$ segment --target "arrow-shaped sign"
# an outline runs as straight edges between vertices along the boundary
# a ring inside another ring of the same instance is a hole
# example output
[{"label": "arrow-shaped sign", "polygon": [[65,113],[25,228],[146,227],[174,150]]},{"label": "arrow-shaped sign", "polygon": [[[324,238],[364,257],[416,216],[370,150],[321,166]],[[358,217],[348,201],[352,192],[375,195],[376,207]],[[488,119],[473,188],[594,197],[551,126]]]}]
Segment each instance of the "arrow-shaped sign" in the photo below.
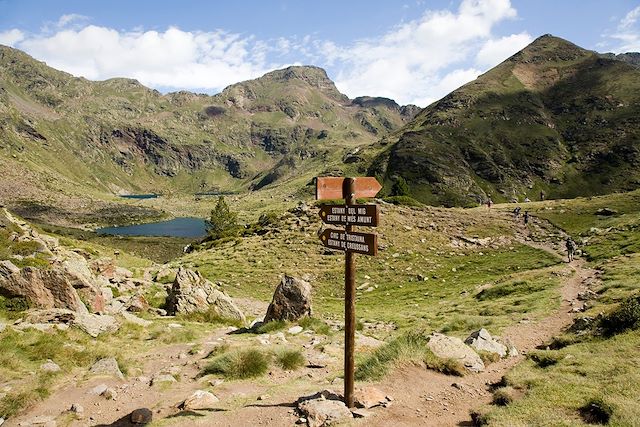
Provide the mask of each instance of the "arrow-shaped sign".
[{"label": "arrow-shaped sign", "polygon": [[[317,177],[316,188],[316,200],[330,200],[341,199],[345,197],[343,191],[344,177]],[[382,188],[381,184],[377,181],[375,177],[357,177],[353,179],[355,183],[355,191],[354,198],[370,198],[375,197]]]},{"label": "arrow-shaped sign", "polygon": [[379,209],[378,205],[327,205],[321,207],[319,214],[323,222],[327,224],[342,225],[377,226],[379,221]]},{"label": "arrow-shaped sign", "polygon": [[320,236],[320,239],[325,246],[333,249],[374,256],[377,254],[377,235],[373,233],[348,232],[340,230],[330,229],[325,229]]}]

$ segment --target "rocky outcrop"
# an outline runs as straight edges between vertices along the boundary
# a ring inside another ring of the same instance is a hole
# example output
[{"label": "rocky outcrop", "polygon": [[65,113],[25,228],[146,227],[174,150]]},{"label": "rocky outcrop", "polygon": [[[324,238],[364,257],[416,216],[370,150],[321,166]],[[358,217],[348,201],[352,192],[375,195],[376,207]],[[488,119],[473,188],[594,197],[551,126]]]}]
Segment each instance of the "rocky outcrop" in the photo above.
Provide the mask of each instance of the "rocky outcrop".
[{"label": "rocky outcrop", "polygon": [[311,316],[311,285],[306,281],[291,276],[285,275],[275,291],[273,297],[272,301],[268,308],[264,321],[265,323],[274,320],[284,320],[293,321],[305,316]]},{"label": "rocky outcrop", "polygon": [[183,401],[179,406],[179,408],[186,411],[193,410],[209,410],[214,409],[219,400],[214,394],[208,391],[204,390],[196,390],[193,394]]},{"label": "rocky outcrop", "polygon": [[181,267],[176,274],[176,278],[168,295],[166,304],[168,314],[173,315],[183,313],[204,312],[202,311],[214,310],[220,317],[238,320],[244,323],[246,320],[244,315],[238,307],[233,303],[232,299],[221,291],[211,282],[203,277],[199,272],[187,269]]},{"label": "rocky outcrop", "polygon": [[114,317],[107,315],[101,315],[86,313],[81,313],[67,309],[55,308],[42,310],[32,310],[26,313],[23,320],[22,325],[44,325],[51,324],[75,326],[84,331],[93,337],[96,337],[103,333],[116,332],[120,325]]},{"label": "rocky outcrop", "polygon": [[472,372],[482,372],[485,368],[484,363],[477,353],[463,342],[460,338],[452,337],[437,333],[433,333],[430,337],[427,346],[437,357],[444,359],[451,359],[460,363],[468,370]]},{"label": "rocky outcrop", "polygon": [[63,270],[38,269],[30,267],[20,269],[9,261],[0,261],[0,295],[10,298],[21,297],[25,299],[30,307],[47,309],[52,308],[63,308],[82,313],[88,311],[73,286],[75,282],[74,277],[69,275]]}]

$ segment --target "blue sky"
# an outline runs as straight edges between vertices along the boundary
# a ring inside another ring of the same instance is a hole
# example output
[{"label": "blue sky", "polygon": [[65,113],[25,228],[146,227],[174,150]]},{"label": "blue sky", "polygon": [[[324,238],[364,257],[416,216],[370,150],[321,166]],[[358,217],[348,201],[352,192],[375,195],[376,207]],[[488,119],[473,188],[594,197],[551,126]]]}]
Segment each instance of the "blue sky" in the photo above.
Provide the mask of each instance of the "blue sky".
[{"label": "blue sky", "polygon": [[387,96],[403,104],[412,103],[425,106],[505,59],[542,34],[551,33],[589,49],[615,52],[640,51],[640,0],[476,0],[446,1],[412,0],[400,1],[364,0],[311,2],[302,0],[204,1],[110,1],[0,0],[0,43],[18,48],[56,68],[94,80],[116,77],[131,77],[164,92],[184,89],[199,92],[216,93],[234,82],[258,77],[270,70],[294,64],[312,64],[325,68],[340,90],[352,98],[360,95]]}]

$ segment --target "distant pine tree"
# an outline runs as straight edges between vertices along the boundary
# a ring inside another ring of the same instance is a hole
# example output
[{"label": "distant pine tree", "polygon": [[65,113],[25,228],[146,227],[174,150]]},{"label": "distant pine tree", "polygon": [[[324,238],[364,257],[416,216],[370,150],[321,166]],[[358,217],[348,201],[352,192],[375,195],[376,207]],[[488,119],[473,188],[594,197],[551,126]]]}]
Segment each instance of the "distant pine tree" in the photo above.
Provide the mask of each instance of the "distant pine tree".
[{"label": "distant pine tree", "polygon": [[239,231],[239,226],[237,222],[237,214],[230,211],[229,207],[225,201],[223,196],[220,196],[215,207],[211,212],[210,219],[205,223],[207,232],[209,236],[212,240],[215,240],[227,237],[233,237],[237,235]]},{"label": "distant pine tree", "polygon": [[409,194],[409,186],[405,179],[401,176],[398,176],[397,180],[395,182],[392,187],[391,192],[391,196],[408,196]]}]

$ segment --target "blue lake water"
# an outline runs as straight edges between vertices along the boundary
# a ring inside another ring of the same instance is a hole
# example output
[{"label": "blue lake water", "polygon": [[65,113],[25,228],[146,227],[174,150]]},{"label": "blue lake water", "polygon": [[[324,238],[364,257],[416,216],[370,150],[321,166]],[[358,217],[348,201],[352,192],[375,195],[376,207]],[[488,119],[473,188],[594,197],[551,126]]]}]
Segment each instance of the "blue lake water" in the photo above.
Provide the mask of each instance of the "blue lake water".
[{"label": "blue lake water", "polygon": [[132,195],[122,195],[119,197],[130,199],[146,199],[157,198],[160,196],[156,194],[134,194]]},{"label": "blue lake water", "polygon": [[142,236],[188,237],[191,238],[202,237],[206,235],[205,220],[200,218],[184,217],[165,221],[116,227],[108,227],[95,230],[99,235]]}]

